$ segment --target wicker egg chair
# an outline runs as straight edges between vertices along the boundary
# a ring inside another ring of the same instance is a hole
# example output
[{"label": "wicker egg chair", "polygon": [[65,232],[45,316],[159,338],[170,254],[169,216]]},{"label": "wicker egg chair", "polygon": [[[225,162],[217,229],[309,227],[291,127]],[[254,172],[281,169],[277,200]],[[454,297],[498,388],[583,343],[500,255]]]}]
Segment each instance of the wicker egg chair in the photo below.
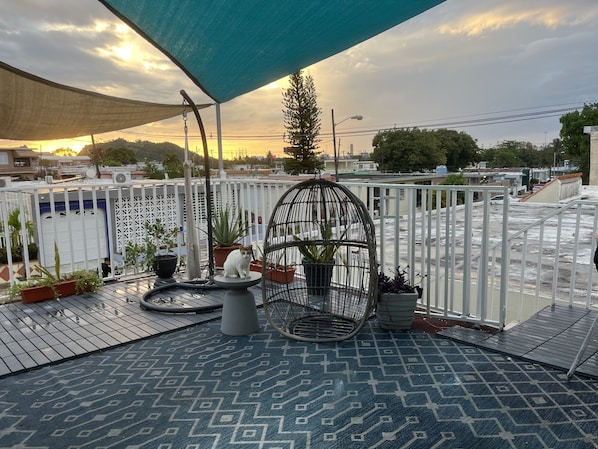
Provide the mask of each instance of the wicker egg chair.
[{"label": "wicker egg chair", "polygon": [[[377,262],[374,224],[363,202],[347,188],[339,184],[321,179],[313,179],[298,184],[287,191],[276,204],[269,221],[264,240],[262,268],[263,282],[263,301],[265,314],[270,324],[283,335],[301,341],[326,342],[340,341],[353,337],[361,328],[372,313],[377,295]],[[276,268],[295,268],[293,282],[283,283],[273,275]]]}]

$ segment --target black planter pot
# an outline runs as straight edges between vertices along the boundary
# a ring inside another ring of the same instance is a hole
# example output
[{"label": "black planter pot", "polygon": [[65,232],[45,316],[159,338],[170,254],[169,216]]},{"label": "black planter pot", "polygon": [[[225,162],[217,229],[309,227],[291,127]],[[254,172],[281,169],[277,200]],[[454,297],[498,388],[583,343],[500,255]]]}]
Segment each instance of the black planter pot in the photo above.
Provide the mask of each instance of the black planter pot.
[{"label": "black planter pot", "polygon": [[303,264],[307,286],[308,296],[326,297],[329,293],[333,271],[335,264],[334,260],[327,262],[312,262],[303,260],[302,264]]},{"label": "black planter pot", "polygon": [[154,271],[159,278],[171,278],[176,270],[178,260],[178,256],[174,254],[168,254],[166,255],[159,255],[155,256],[153,266]]}]

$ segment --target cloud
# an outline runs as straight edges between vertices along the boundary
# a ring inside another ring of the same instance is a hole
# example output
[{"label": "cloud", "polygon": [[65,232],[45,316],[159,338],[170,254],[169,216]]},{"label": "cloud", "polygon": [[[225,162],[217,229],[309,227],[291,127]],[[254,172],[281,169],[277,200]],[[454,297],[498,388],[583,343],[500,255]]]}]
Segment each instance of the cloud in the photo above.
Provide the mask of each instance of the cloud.
[{"label": "cloud", "polygon": [[[479,117],[506,111],[598,101],[598,3],[594,0],[502,0],[447,1],[372,39],[305,69],[314,77],[322,114],[322,150],[332,152],[331,108],[338,120],[356,114],[364,115],[363,121],[346,121],[337,129],[343,147],[353,143],[357,150],[369,151],[375,130],[396,126],[424,126],[461,117]],[[57,82],[116,96],[167,103],[183,101],[178,91],[185,89],[197,103],[211,101],[170,60],[124,25],[96,0],[8,0],[0,3],[0,60],[24,70]],[[282,93],[286,79],[277,82],[223,104],[221,110],[225,151],[232,153],[243,147],[256,152],[273,151],[280,153],[283,146]],[[487,146],[502,140],[524,140],[539,144],[558,136],[560,125],[557,117],[505,123],[491,126],[464,126],[459,128]],[[182,119],[174,119],[133,130],[97,137],[105,139],[119,136],[151,140],[171,140],[182,145]],[[201,111],[206,129],[213,138],[217,134],[215,108]],[[196,125],[189,123],[194,145],[199,144]],[[364,135],[346,134],[357,130]]]},{"label": "cloud", "polygon": [[476,36],[482,35],[505,29],[511,29],[517,26],[537,26],[552,29],[573,26],[581,26],[589,24],[596,20],[597,13],[595,3],[590,0],[572,2],[529,0],[525,2],[495,2],[488,8],[488,2],[479,2],[478,7],[467,4],[467,10],[463,8],[460,16],[454,16],[454,20],[439,24],[439,29],[442,34]]}]

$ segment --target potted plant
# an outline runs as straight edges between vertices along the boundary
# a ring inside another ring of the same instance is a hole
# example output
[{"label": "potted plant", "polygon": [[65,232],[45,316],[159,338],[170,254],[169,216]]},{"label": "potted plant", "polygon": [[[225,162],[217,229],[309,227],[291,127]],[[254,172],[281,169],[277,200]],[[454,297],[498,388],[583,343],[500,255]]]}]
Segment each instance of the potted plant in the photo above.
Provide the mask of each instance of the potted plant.
[{"label": "potted plant", "polygon": [[60,257],[56,243],[54,244],[55,257],[55,271],[51,272],[47,267],[35,266],[42,274],[42,276],[33,278],[28,281],[14,284],[9,291],[9,297],[12,299],[20,294],[23,302],[30,303],[78,294],[85,292],[96,292],[103,283],[97,271],[79,270],[65,276],[61,276],[60,265]]},{"label": "potted plant", "polygon": [[232,207],[228,206],[215,213],[212,219],[212,234],[214,246],[214,263],[216,267],[223,267],[224,262],[229,253],[241,246],[240,240],[246,236],[248,228],[248,224],[243,219],[243,215],[241,211],[235,211]]},{"label": "potted plant", "polygon": [[378,282],[378,296],[377,300],[376,313],[379,325],[383,329],[394,331],[410,329],[416,307],[417,301],[421,294],[421,288],[410,282],[408,276],[407,271],[399,266],[397,266],[392,277],[384,273],[379,273]]},{"label": "potted plant", "polygon": [[57,282],[51,279],[46,278],[42,276],[35,276],[26,281],[13,284],[9,289],[8,294],[9,299],[14,300],[17,296],[21,296],[22,301],[26,303],[32,303],[56,298],[60,295],[56,286]]},{"label": "potted plant", "polygon": [[125,249],[124,266],[132,266],[136,275],[144,259],[145,251],[145,246],[136,242],[128,241],[125,245]]},{"label": "potted plant", "polygon": [[33,279],[15,288],[21,295],[23,302],[29,303],[36,302],[48,299],[56,298],[62,295],[65,296],[69,295],[71,291],[74,293],[74,281],[68,283],[62,280],[60,269],[60,256],[56,242],[54,242],[54,251],[55,273],[50,272],[46,267],[36,266],[37,270],[42,273],[42,276]]},{"label": "potted plant", "polygon": [[53,287],[57,293],[55,297],[63,297],[90,292],[94,292],[98,290],[101,285],[103,285],[103,281],[97,270],[89,270],[81,269],[67,275],[53,283]]},{"label": "potted plant", "polygon": [[9,291],[9,298],[12,299],[19,295],[24,303],[33,303],[50,299],[54,299],[87,292],[96,292],[103,283],[103,282],[96,270],[79,270],[59,280],[54,277],[36,277],[26,282],[17,283],[12,286]]},{"label": "potted plant", "polygon": [[320,237],[315,240],[307,238],[303,239],[295,235],[293,239],[301,243],[297,247],[302,257],[302,262],[308,291],[308,295],[318,297],[326,297],[329,293],[333,270],[336,262],[335,259],[336,254],[341,245],[341,240],[347,235],[348,227],[338,239],[332,241],[333,229],[331,223],[326,222],[319,224]]},{"label": "potted plant", "polygon": [[176,244],[176,240],[178,233],[178,228],[167,229],[166,224],[157,218],[154,223],[145,223],[146,236],[144,240],[145,245],[144,248],[143,261],[145,268],[149,271],[154,271],[159,278],[171,278],[176,270],[178,256],[172,250]]},{"label": "potted plant", "polygon": [[[280,262],[285,253],[281,252],[274,264],[273,262],[265,263],[263,259],[263,251],[260,245],[254,244],[253,246],[255,249],[254,254],[258,253],[259,254],[258,258],[253,259],[250,264],[250,270],[257,272],[262,273],[265,279],[272,280],[279,283],[286,284],[293,282],[296,269],[292,264],[287,265]],[[266,266],[264,269],[264,262]]]},{"label": "potted plant", "polygon": [[76,294],[87,292],[96,292],[103,284],[103,280],[100,276],[97,270],[83,270],[78,270],[72,273],[70,277],[74,278],[75,284],[75,288]]}]

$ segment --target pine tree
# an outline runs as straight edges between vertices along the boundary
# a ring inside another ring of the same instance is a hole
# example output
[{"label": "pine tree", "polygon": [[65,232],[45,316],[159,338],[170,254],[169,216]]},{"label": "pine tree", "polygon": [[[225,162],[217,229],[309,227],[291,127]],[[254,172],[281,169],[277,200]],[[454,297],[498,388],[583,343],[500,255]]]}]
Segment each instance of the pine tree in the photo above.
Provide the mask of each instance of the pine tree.
[{"label": "pine tree", "polygon": [[321,124],[321,110],[317,105],[317,96],[314,81],[311,75],[304,76],[301,70],[289,75],[289,88],[283,91],[283,114],[286,132],[286,142],[290,144],[284,151],[291,157],[284,160],[284,168],[286,172],[291,174],[314,173],[325,165],[319,160],[317,151]]}]

